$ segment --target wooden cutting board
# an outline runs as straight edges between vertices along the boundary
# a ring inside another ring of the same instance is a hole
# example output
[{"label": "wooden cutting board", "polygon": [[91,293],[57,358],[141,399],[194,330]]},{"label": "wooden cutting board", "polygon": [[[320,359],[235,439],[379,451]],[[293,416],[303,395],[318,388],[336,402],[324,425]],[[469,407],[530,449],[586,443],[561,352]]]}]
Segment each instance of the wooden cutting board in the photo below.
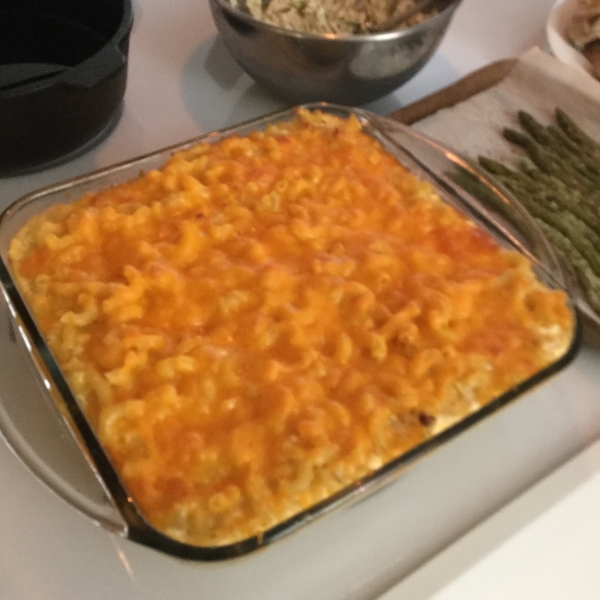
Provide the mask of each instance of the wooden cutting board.
[{"label": "wooden cutting board", "polygon": [[466,99],[495,85],[505,78],[516,63],[518,59],[510,58],[494,62],[468,75],[451,85],[414,103],[393,112],[387,116],[408,125],[412,124],[434,113],[443,108],[448,108]]}]

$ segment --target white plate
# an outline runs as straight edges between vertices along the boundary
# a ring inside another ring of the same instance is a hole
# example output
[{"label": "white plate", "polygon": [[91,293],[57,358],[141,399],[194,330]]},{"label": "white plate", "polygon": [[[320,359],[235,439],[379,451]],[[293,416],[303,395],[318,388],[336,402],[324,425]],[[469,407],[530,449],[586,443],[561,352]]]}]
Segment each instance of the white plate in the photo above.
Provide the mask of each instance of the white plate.
[{"label": "white plate", "polygon": [[559,60],[575,68],[588,74],[593,77],[591,63],[577,50],[567,41],[566,34],[566,30],[579,4],[579,0],[558,0],[553,6],[549,14],[546,28],[546,32],[549,45],[552,52]]}]

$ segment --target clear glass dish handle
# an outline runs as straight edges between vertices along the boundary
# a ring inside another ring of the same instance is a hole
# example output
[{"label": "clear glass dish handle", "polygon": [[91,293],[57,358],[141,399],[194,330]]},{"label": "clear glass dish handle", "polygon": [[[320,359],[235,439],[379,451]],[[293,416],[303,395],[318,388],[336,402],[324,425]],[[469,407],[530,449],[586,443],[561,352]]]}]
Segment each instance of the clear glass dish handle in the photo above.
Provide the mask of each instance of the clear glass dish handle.
[{"label": "clear glass dish handle", "polygon": [[50,489],[69,504],[98,524],[111,531],[121,535],[127,535],[127,527],[121,515],[108,496],[59,413],[42,389],[40,379],[19,346],[23,342],[14,330],[15,325],[4,297],[0,295],[0,396],[0,434],[18,458]]}]

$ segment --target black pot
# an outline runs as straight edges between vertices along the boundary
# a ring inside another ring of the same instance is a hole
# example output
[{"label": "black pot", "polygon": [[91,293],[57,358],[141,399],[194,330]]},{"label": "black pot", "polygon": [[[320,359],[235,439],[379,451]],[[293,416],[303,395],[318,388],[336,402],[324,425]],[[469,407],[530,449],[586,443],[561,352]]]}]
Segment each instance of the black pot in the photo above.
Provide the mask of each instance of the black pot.
[{"label": "black pot", "polygon": [[133,19],[131,0],[3,0],[0,4],[0,174],[7,176],[48,167],[69,159],[88,149],[103,138],[119,119],[126,84],[128,45]]}]

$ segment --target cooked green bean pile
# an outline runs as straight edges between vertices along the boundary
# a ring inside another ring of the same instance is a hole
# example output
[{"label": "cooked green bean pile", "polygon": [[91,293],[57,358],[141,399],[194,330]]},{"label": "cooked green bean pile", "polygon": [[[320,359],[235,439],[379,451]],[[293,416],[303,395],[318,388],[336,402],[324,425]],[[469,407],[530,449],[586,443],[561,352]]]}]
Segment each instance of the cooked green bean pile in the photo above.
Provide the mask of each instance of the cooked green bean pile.
[{"label": "cooked green bean pile", "polygon": [[525,150],[513,169],[489,158],[479,157],[480,164],[515,195],[534,218],[560,255],[574,270],[589,302],[596,311],[600,310],[600,144],[585,134],[563,110],[556,108],[556,123],[548,126],[543,125],[527,112],[521,110],[518,115],[522,131],[507,128],[503,131],[505,139]]}]

